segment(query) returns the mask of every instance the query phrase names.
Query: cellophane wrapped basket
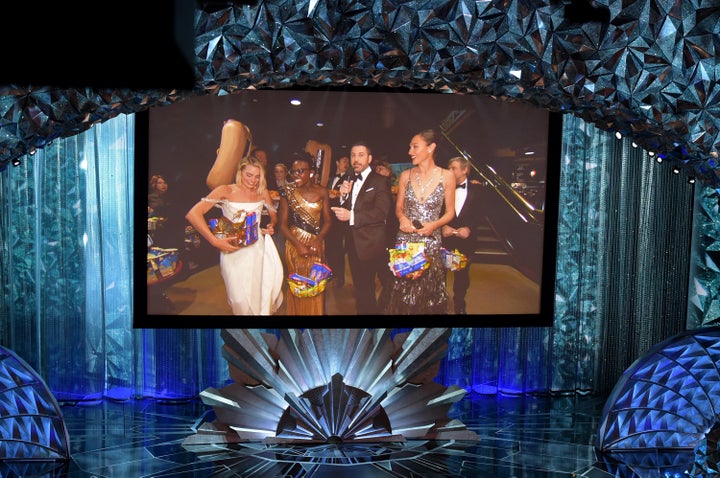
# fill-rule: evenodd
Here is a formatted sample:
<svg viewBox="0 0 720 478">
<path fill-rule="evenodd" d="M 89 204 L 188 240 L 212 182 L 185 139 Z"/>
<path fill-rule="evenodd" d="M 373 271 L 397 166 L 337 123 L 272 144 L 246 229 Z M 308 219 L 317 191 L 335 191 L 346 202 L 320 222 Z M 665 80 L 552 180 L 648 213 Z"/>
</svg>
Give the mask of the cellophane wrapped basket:
<svg viewBox="0 0 720 478">
<path fill-rule="evenodd" d="M 258 240 L 258 232 L 259 224 L 256 212 L 248 213 L 241 211 L 238 216 L 235 222 L 231 221 L 224 216 L 217 219 L 213 219 L 209 221 L 209 226 L 215 236 L 219 238 L 234 237 L 234 244 L 240 247 L 248 246 L 254 243 Z"/>
<path fill-rule="evenodd" d="M 462 269 L 467 266 L 467 256 L 461 252 L 457 248 L 451 251 L 445 248 L 442 248 L 441 251 L 444 264 L 445 268 L 451 271 L 457 271 Z"/>
<path fill-rule="evenodd" d="M 430 262 L 425 253 L 425 244 L 421 242 L 417 243 L 398 243 L 394 249 L 389 249 L 389 261 L 388 265 L 392 273 L 397 277 L 414 280 L 420 277 L 429 266 Z"/>
<path fill-rule="evenodd" d="M 179 255 L 178 249 L 173 248 L 165 249 L 157 247 L 149 247 L 147 254 L 147 283 L 152 284 L 175 274 Z"/>
<path fill-rule="evenodd" d="M 324 291 L 328 280 L 332 273 L 331 269 L 326 265 L 319 263 L 315 263 L 312 267 L 308 278 L 304 276 L 295 273 L 291 273 L 288 277 L 287 281 L 290 290 L 293 295 L 300 298 L 307 298 L 316 296 Z"/>
</svg>

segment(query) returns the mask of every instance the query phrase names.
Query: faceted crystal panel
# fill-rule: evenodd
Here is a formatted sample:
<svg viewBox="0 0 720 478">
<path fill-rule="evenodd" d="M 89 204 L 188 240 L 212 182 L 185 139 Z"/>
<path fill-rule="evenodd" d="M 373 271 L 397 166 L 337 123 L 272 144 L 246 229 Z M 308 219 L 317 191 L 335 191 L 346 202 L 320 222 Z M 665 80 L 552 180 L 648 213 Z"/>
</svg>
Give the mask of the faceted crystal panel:
<svg viewBox="0 0 720 478">
<path fill-rule="evenodd" d="M 528 2 L 519 0 L 478 2 L 428 0 L 407 2 L 261 1 L 253 2 L 201 2 L 195 13 L 194 41 L 196 82 L 193 91 L 63 89 L 23 85 L 0 86 L 0 171 L 13 159 L 28 154 L 57 138 L 70 136 L 117 115 L 168 105 L 194 95 L 227 94 L 246 88 L 326 87 L 330 86 L 393 87 L 496 96 L 500 99 L 525 101 L 547 109 L 573 114 L 603 130 L 621 133 L 645 149 L 663 156 L 666 164 L 717 188 L 720 184 L 718 157 L 720 117 L 720 91 L 717 87 L 717 36 L 720 31 L 720 11 L 714 1 L 617 0 Z"/>
</svg>

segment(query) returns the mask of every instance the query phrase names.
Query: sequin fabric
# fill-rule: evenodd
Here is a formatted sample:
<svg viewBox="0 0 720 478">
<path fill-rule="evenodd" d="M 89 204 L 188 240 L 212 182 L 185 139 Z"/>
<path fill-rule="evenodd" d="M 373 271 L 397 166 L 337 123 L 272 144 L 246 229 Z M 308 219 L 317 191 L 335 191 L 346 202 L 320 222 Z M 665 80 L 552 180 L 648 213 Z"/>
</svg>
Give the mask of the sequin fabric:
<svg viewBox="0 0 720 478">
<path fill-rule="evenodd" d="M 394 278 L 382 292 L 380 302 L 384 314 L 393 315 L 412 315 L 447 314 L 449 299 L 446 288 L 446 272 L 442 263 L 441 250 L 442 245 L 440 229 L 436 229 L 431 235 L 426 237 L 415 233 L 406 233 L 398 230 L 397 242 L 424 242 L 426 255 L 430 263 L 429 267 L 418 279 Z M 404 214 L 411 220 L 416 219 L 423 223 L 436 220 L 441 216 L 444 200 L 444 188 L 441 180 L 424 202 L 420 202 L 416 196 L 412 181 L 410 181 L 405 191 L 405 205 Z"/>
</svg>

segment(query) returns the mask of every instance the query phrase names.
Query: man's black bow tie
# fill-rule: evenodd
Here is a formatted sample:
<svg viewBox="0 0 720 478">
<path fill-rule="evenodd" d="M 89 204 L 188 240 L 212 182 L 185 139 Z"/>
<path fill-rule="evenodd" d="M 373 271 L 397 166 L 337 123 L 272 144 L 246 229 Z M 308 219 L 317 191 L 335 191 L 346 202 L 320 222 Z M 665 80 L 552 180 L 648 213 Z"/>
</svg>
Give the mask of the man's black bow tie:
<svg viewBox="0 0 720 478">
<path fill-rule="evenodd" d="M 462 184 L 456 186 L 456 189 L 460 188 L 461 189 L 466 189 L 466 183 L 462 183 Z"/>
<path fill-rule="evenodd" d="M 362 181 L 362 174 L 357 174 L 354 176 L 354 180 L 357 181 Z"/>
</svg>

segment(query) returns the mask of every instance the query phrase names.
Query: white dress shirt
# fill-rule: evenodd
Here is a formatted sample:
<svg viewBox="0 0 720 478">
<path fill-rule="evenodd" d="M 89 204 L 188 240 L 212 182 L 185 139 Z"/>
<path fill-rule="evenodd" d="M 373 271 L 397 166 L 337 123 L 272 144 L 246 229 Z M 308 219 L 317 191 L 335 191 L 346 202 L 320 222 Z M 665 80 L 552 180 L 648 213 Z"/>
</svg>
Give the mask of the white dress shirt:
<svg viewBox="0 0 720 478">
<path fill-rule="evenodd" d="M 467 191 L 468 183 L 467 185 L 467 179 L 461 184 L 465 184 L 465 188 L 456 188 L 455 195 L 455 213 L 457 217 L 459 215 L 465 202 L 467 195 Z"/>
<path fill-rule="evenodd" d="M 371 169 L 368 167 L 360 173 L 362 180 L 355 180 L 353 184 L 351 194 L 352 197 L 349 224 L 354 227 L 354 207 L 356 199 L 361 189 L 364 182 L 367 178 Z"/>
<path fill-rule="evenodd" d="M 329 189 L 335 189 L 338 185 L 340 181 L 340 176 L 334 175 Z"/>
</svg>

